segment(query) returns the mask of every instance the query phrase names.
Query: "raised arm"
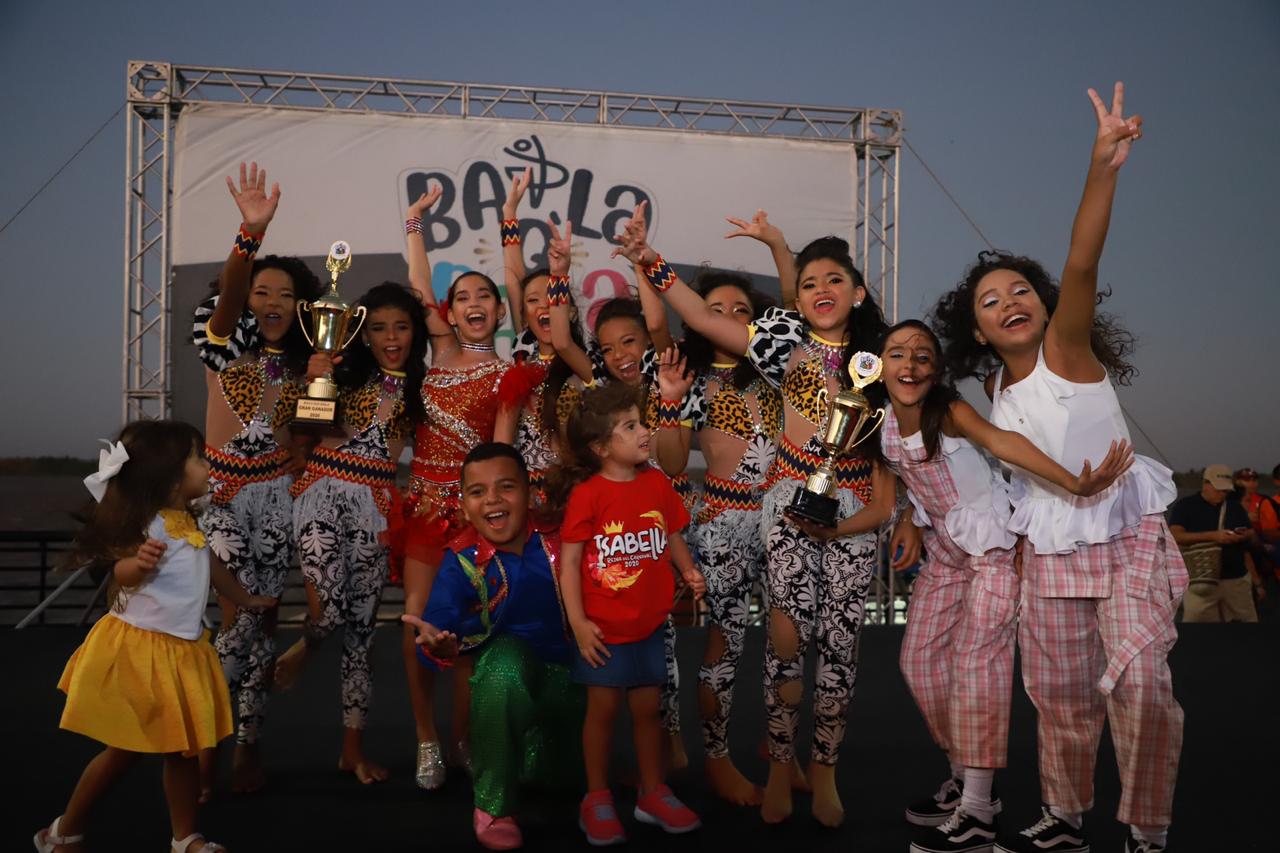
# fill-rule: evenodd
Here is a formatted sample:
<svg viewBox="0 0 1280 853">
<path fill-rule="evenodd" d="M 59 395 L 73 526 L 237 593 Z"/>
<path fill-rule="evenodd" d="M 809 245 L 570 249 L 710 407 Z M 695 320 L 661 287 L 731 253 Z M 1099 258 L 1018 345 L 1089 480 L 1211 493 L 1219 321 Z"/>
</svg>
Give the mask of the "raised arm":
<svg viewBox="0 0 1280 853">
<path fill-rule="evenodd" d="M 741 323 L 709 309 L 701 297 L 679 278 L 674 271 L 647 243 L 647 228 L 644 217 L 645 201 L 635 207 L 632 219 L 626 222 L 623 233 L 616 238 L 620 245 L 613 252 L 614 256 L 621 255 L 642 268 L 647 279 L 686 324 L 726 352 L 745 353 L 750 339 L 750 332 Z"/>
<path fill-rule="evenodd" d="M 552 345 L 558 354 L 584 383 L 590 383 L 592 379 L 592 366 L 589 356 L 573 338 L 569 305 L 572 298 L 572 289 L 569 281 L 572 222 L 566 221 L 563 237 L 554 223 L 549 221 L 551 237 L 547 250 L 550 276 L 547 289 L 552 339 Z"/>
<path fill-rule="evenodd" d="M 1133 141 L 1141 137 L 1141 116 L 1123 116 L 1124 86 L 1117 81 L 1109 111 L 1095 90 L 1089 89 L 1097 120 L 1097 131 L 1083 194 L 1073 225 L 1070 247 L 1061 280 L 1061 296 L 1046 333 L 1046 354 L 1056 372 L 1071 378 L 1073 374 L 1086 378 L 1097 378 L 1102 369 L 1091 349 L 1090 341 L 1095 312 L 1099 263 L 1107 236 L 1119 169 L 1127 160 Z"/>
<path fill-rule="evenodd" d="M 440 314 L 433 290 L 430 265 L 422 233 L 421 216 L 437 202 L 443 190 L 437 185 L 421 195 L 409 207 L 405 228 L 409 282 L 425 309 L 427 330 L 431 340 L 433 355 L 437 356 L 448 350 L 456 350 L 458 346 L 455 331 Z"/>
<path fill-rule="evenodd" d="M 1126 441 L 1112 442 L 1107 455 L 1096 469 L 1091 469 L 1090 462 L 1086 460 L 1079 475 L 1074 475 L 1046 455 L 1022 434 L 998 428 L 984 418 L 966 402 L 960 400 L 952 402 L 949 413 L 952 424 L 962 435 L 1000 460 L 1028 471 L 1078 496 L 1089 496 L 1104 490 L 1133 464 L 1132 448 Z"/>
<path fill-rule="evenodd" d="M 680 413 L 693 381 L 693 375 L 687 372 L 685 360 L 673 346 L 660 352 L 657 376 L 660 398 L 658 413 L 658 423 L 654 424 L 653 439 L 656 459 L 665 474 L 672 478 L 684 472 L 687 466 L 692 442 L 692 429 L 688 424 L 680 422 Z"/>
<path fill-rule="evenodd" d="M 738 229 L 725 235 L 726 239 L 744 236 L 753 238 L 765 244 L 769 248 L 774 261 L 780 283 L 782 307 L 789 310 L 794 310 L 797 291 L 797 271 L 795 265 L 795 257 L 788 247 L 780 229 L 768 222 L 767 213 L 761 209 L 748 221 L 726 216 L 727 221 Z"/>
<path fill-rule="evenodd" d="M 666 310 L 661 297 L 649 283 L 642 267 L 633 263 L 633 270 L 636 278 L 638 295 L 650 340 L 655 351 L 661 353 L 675 345 L 671 334 Z"/>
<path fill-rule="evenodd" d="M 504 269 L 504 283 L 507 290 L 513 327 L 517 337 L 526 326 L 521 282 L 527 273 L 522 250 L 518 214 L 519 204 L 531 178 L 531 167 L 527 167 L 523 173 L 515 177 L 502 208 L 501 239 Z"/>
<path fill-rule="evenodd" d="M 267 173 L 254 162 L 246 169 L 246 164 L 241 161 L 239 172 L 239 188 L 229 175 L 225 181 L 240 213 L 242 222 L 233 247 L 219 275 L 219 300 L 208 322 L 208 332 L 219 338 L 226 338 L 232 335 L 247 302 L 250 290 L 253 260 L 268 227 L 276 212 L 280 197 L 279 184 L 273 184 L 269 195 L 265 190 Z"/>
</svg>

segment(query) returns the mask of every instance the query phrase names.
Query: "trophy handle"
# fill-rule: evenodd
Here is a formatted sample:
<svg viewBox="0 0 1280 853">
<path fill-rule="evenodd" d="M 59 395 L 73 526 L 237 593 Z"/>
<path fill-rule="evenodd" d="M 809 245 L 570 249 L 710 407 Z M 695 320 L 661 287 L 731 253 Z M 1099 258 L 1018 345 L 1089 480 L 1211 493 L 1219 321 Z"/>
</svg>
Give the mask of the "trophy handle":
<svg viewBox="0 0 1280 853">
<path fill-rule="evenodd" d="M 868 429 L 855 441 L 849 446 L 845 452 L 847 453 L 873 435 L 883 422 L 886 415 L 886 409 L 882 407 L 875 410 L 875 425 Z M 869 414 L 867 418 L 858 426 L 863 427 L 872 419 Z"/>
<path fill-rule="evenodd" d="M 298 300 L 295 307 L 300 327 L 309 345 L 314 349 L 314 341 L 307 329 L 307 324 L 302 311 L 310 309 L 310 304 L 304 300 Z"/>
<path fill-rule="evenodd" d="M 352 313 L 358 318 L 347 339 L 342 345 L 341 349 L 345 350 L 355 338 L 362 326 L 367 316 L 367 307 L 358 305 Z"/>
</svg>

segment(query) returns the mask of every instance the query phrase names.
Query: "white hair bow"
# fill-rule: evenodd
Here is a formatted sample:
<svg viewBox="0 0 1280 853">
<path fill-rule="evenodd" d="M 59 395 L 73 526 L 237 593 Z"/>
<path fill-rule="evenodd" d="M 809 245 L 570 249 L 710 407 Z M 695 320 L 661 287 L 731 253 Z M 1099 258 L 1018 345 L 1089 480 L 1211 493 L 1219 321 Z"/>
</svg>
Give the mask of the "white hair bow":
<svg viewBox="0 0 1280 853">
<path fill-rule="evenodd" d="M 108 481 L 120 471 L 123 465 L 130 457 L 122 442 L 118 441 L 114 443 L 106 440 L 101 440 L 108 448 L 100 451 L 98 471 L 87 476 L 84 480 L 84 484 L 97 502 L 101 502 L 105 494 Z"/>
</svg>

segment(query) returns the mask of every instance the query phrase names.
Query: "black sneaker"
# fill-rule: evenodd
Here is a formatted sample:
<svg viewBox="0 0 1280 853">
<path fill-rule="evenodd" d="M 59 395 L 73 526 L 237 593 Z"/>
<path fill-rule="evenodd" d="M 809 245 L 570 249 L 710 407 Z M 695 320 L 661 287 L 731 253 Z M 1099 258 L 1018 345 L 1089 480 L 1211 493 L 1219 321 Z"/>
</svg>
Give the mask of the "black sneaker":
<svg viewBox="0 0 1280 853">
<path fill-rule="evenodd" d="M 1042 806 L 1042 817 L 1039 821 L 1010 839 L 999 841 L 993 849 L 1002 853 L 1089 853 L 1090 849 L 1082 830 L 1074 827 L 1066 821 L 1052 814 L 1049 808 Z"/>
<path fill-rule="evenodd" d="M 946 780 L 933 797 L 915 802 L 906 809 L 905 816 L 907 821 L 915 826 L 936 827 L 947 821 L 962 800 L 963 783 L 952 776 Z M 998 814 L 1003 806 L 993 790 L 992 799 L 993 814 Z"/>
<path fill-rule="evenodd" d="M 987 822 L 978 817 L 966 813 L 959 805 L 942 825 L 922 831 L 910 848 L 911 853 L 988 853 L 992 850 L 996 835 L 995 821 Z"/>
<path fill-rule="evenodd" d="M 1153 842 L 1139 840 L 1131 834 L 1126 838 L 1125 853 L 1165 853 L 1166 847 Z"/>
</svg>

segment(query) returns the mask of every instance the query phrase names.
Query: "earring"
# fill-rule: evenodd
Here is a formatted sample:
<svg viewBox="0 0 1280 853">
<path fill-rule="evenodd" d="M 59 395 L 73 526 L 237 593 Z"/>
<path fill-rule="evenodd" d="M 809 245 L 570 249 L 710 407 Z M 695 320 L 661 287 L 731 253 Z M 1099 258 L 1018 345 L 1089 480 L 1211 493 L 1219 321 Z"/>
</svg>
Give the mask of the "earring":
<svg viewBox="0 0 1280 853">
<path fill-rule="evenodd" d="M 856 309 L 860 308 L 860 307 L 862 303 L 861 301 L 855 301 L 853 304 L 853 308 Z"/>
</svg>

